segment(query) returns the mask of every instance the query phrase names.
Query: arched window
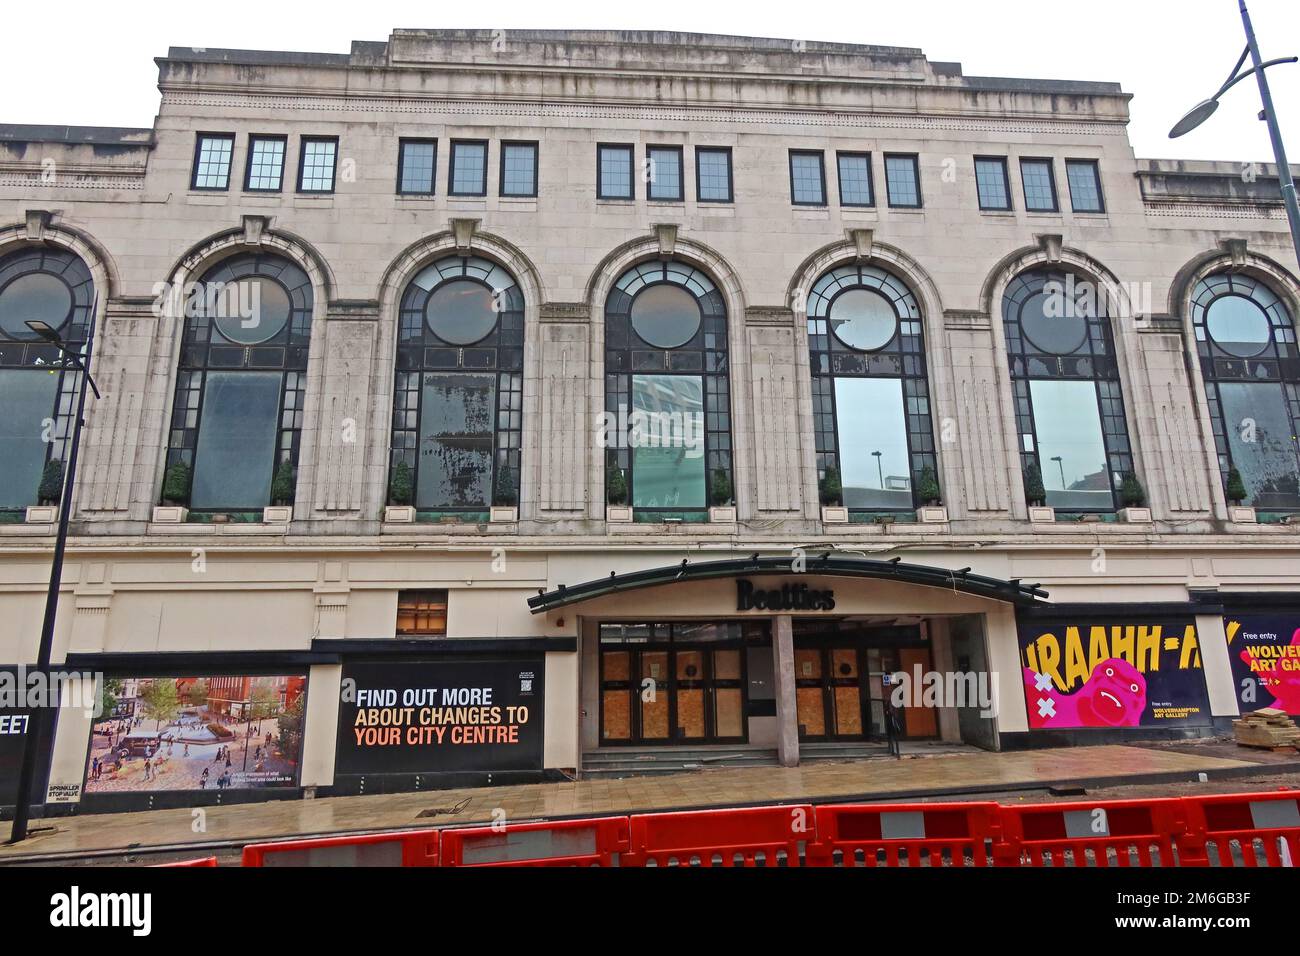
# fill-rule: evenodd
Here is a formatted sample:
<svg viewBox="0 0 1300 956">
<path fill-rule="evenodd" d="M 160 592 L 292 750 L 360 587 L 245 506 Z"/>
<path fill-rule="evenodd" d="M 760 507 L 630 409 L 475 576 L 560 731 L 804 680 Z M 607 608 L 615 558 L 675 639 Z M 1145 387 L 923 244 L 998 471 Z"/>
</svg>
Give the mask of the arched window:
<svg viewBox="0 0 1300 956">
<path fill-rule="evenodd" d="M 394 504 L 413 504 L 419 511 L 467 516 L 485 514 L 492 504 L 515 505 L 519 495 L 522 416 L 524 298 L 514 278 L 503 268 L 483 258 L 448 256 L 422 269 L 408 284 L 400 303 L 391 452 L 390 497 Z"/>
<path fill-rule="evenodd" d="M 196 513 L 258 511 L 275 499 L 290 502 L 302 426 L 313 303 L 311 281 L 300 267 L 284 257 L 266 254 L 241 254 L 221 261 L 185 292 L 185 315 L 163 490 L 164 500 L 173 500 L 188 480 L 190 509 Z"/>
<path fill-rule="evenodd" d="M 612 425 L 606 443 L 606 480 L 609 503 L 630 503 L 642 518 L 677 517 L 689 521 L 706 519 L 708 506 L 726 504 L 732 499 L 732 481 L 727 314 L 722 293 L 702 271 L 680 261 L 652 261 L 625 270 L 608 295 L 605 307 L 606 413 Z"/>
<path fill-rule="evenodd" d="M 1004 295 L 1002 309 L 1016 412 L 1017 431 L 1027 496 L 1033 500 L 1035 483 L 1030 476 L 1036 471 L 1045 494 L 1045 504 L 1065 513 L 1113 512 L 1124 477 L 1134 469 L 1124 410 L 1120 377 L 1105 293 L 1094 281 L 1059 272 L 1035 269 L 1011 280 Z"/>
<path fill-rule="evenodd" d="M 72 353 L 84 347 L 94 307 L 95 292 L 90 271 L 80 258 L 64 250 L 44 247 L 20 250 L 0 260 L 0 409 L 0 511 L 16 511 L 38 502 L 38 491 L 47 462 L 65 462 L 71 428 L 78 374 L 53 344 L 46 342 L 27 326 L 28 321 L 42 321 L 55 330 Z"/>
<path fill-rule="evenodd" d="M 1300 511 L 1300 374 L 1300 362 L 1293 319 L 1283 302 L 1263 282 L 1242 274 L 1218 273 L 1200 280 L 1192 293 L 1192 320 L 1225 490 L 1230 469 L 1235 468 L 1241 476 L 1246 502 L 1261 511 Z"/>
<path fill-rule="evenodd" d="M 838 267 L 820 277 L 809 291 L 807 310 L 818 477 L 824 502 L 839 500 L 853 513 L 910 512 L 927 498 L 938 497 L 938 481 L 921 313 L 916 298 L 900 279 L 876 267 L 854 264 Z"/>
</svg>

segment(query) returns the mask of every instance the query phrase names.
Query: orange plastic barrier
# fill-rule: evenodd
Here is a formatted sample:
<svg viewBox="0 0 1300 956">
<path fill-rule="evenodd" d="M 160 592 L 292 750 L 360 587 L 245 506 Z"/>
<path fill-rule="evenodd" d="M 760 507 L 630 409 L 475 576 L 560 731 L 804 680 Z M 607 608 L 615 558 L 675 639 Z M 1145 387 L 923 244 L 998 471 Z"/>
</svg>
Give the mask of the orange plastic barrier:
<svg viewBox="0 0 1300 956">
<path fill-rule="evenodd" d="M 801 866 L 806 845 L 815 841 L 815 812 L 810 804 L 740 809 L 639 815 L 630 817 L 631 848 L 621 864 L 625 866 Z"/>
<path fill-rule="evenodd" d="M 246 867 L 329 867 L 352 866 L 375 867 L 433 867 L 438 865 L 439 835 L 438 830 L 419 830 L 355 836 L 336 837 L 249 845 L 244 847 L 241 863 Z"/>
<path fill-rule="evenodd" d="M 1185 865 L 1216 866 L 1255 866 L 1288 867 L 1300 865 L 1300 790 L 1286 790 L 1270 793 L 1210 795 L 1182 799 L 1186 809 L 1186 833 L 1179 838 L 1179 851 Z"/>
<path fill-rule="evenodd" d="M 197 868 L 218 867 L 217 858 L 214 856 L 152 865 L 153 868 Z"/>
<path fill-rule="evenodd" d="M 586 820 L 547 822 L 507 825 L 500 828 L 480 827 L 441 831 L 440 866 L 619 866 L 629 847 L 629 824 L 627 816 Z"/>
<path fill-rule="evenodd" d="M 1174 845 L 1175 837 L 1185 832 L 1183 802 L 1178 797 L 1143 800 L 1076 802 L 1001 807 L 1002 839 L 995 848 L 996 866 L 1065 866 L 1079 867 L 1178 866 Z"/>
<path fill-rule="evenodd" d="M 807 856 L 809 866 L 961 867 L 993 865 L 993 845 L 999 834 L 1001 807 L 994 803 L 853 805 L 821 806 L 816 807 L 816 842 L 809 845 Z"/>
</svg>

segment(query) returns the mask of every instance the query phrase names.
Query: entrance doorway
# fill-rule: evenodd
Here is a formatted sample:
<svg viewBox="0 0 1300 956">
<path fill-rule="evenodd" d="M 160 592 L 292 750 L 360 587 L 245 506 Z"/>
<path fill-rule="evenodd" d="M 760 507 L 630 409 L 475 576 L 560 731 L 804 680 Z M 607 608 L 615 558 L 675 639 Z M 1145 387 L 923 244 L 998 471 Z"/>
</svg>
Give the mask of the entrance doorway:
<svg viewBox="0 0 1300 956">
<path fill-rule="evenodd" d="M 692 623 L 600 624 L 600 746 L 701 745 L 747 743 L 747 684 L 745 640 L 740 622 Z"/>
<path fill-rule="evenodd" d="M 911 673 L 916 665 L 929 672 L 932 660 L 929 639 L 922 626 L 869 626 L 841 621 L 818 620 L 794 621 L 794 654 L 797 720 L 801 742 L 886 741 L 887 697 L 891 689 L 885 676 L 902 670 Z M 933 708 L 898 708 L 896 727 L 904 739 L 934 738 L 938 735 L 937 719 Z"/>
</svg>

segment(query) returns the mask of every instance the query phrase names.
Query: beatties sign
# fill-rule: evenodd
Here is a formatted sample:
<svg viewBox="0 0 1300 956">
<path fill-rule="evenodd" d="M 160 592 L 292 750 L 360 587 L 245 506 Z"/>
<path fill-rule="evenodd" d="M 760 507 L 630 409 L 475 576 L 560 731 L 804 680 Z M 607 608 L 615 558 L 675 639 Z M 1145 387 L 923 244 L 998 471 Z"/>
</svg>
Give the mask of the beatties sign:
<svg viewBox="0 0 1300 956">
<path fill-rule="evenodd" d="M 746 579 L 737 579 L 737 611 L 746 611 L 755 609 L 772 611 L 811 610 L 829 611 L 835 609 L 834 590 L 814 590 L 803 584 L 784 584 L 778 589 L 762 590 L 756 589 L 753 583 Z"/>
</svg>

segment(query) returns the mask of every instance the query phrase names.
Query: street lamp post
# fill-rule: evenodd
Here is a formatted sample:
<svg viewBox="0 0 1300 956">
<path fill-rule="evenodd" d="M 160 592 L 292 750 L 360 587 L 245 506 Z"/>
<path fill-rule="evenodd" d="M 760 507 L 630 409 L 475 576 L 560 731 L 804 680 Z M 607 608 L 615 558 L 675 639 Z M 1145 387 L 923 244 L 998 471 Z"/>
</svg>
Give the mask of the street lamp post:
<svg viewBox="0 0 1300 956">
<path fill-rule="evenodd" d="M 42 321 L 27 321 L 28 327 L 44 340 L 54 345 L 81 375 L 75 416 L 69 442 L 57 533 L 42 624 L 36 667 L 38 673 L 48 676 L 63 563 L 69 526 L 80 436 L 82 428 L 87 384 L 98 400 L 100 394 L 90 374 L 89 368 L 95 328 L 95 310 L 93 304 L 82 356 L 69 351 L 56 330 Z M 15 814 L 8 843 L 18 843 L 26 838 L 30 814 L 31 794 L 40 744 L 49 706 L 36 706 L 33 710 L 25 737 L 15 805 Z"/>
<path fill-rule="evenodd" d="M 1054 456 L 1050 459 L 1057 463 L 1060 474 L 1062 485 L 1062 490 L 1068 490 L 1065 479 L 1063 468 L 1063 456 Z"/>
<path fill-rule="evenodd" d="M 1279 183 L 1288 218 L 1297 263 L 1300 264 L 1300 206 L 1297 202 L 1296 189 L 1286 155 L 1266 74 L 1267 67 L 1283 63 L 1295 63 L 1299 58 L 1295 56 L 1263 61 L 1245 0 L 1239 0 L 1240 12 L 1246 35 L 1247 45 L 1230 76 L 1213 97 L 1198 104 L 1176 123 L 1169 133 L 1169 138 L 1177 138 L 1198 127 L 1217 110 L 1220 97 L 1237 83 L 1253 74 L 1256 78 L 1263 107 L 1260 116 L 1267 124 L 1278 171 Z M 1251 69 L 1240 72 L 1248 56 L 1252 62 Z"/>
</svg>

